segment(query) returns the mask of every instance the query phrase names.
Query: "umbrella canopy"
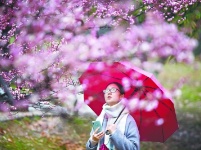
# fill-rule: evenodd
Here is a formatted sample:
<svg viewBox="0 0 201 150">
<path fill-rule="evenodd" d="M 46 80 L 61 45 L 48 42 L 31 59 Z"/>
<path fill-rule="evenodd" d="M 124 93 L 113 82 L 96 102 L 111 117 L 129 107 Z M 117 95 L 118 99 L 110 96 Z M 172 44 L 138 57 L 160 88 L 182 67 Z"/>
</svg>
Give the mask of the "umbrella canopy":
<svg viewBox="0 0 201 150">
<path fill-rule="evenodd" d="M 178 129 L 178 125 L 175 112 L 174 105 L 171 99 L 167 97 L 167 93 L 165 90 L 152 74 L 133 66 L 128 66 L 128 64 L 116 62 L 110 64 L 103 62 L 94 62 L 89 65 L 87 70 L 83 73 L 79 79 L 83 87 L 84 91 L 84 100 L 97 115 L 101 114 L 102 106 L 105 103 L 103 91 L 109 83 L 113 82 L 117 82 L 123 85 L 125 92 L 125 99 L 122 100 L 129 110 L 136 122 L 139 130 L 140 136 L 140 141 L 164 142 Z"/>
</svg>

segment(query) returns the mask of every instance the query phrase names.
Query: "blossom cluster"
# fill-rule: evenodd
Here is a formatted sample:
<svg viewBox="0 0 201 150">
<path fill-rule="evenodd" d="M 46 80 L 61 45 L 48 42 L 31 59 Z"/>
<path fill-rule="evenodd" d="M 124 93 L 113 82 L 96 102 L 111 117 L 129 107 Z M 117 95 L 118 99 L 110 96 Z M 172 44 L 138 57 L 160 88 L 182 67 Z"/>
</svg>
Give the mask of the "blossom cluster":
<svg viewBox="0 0 201 150">
<path fill-rule="evenodd" d="M 192 52 L 197 44 L 196 40 L 190 38 L 178 30 L 175 24 L 170 24 L 166 23 L 161 14 L 154 12 L 147 13 L 145 21 L 139 25 L 135 25 L 135 17 L 129 13 L 136 9 L 136 4 L 131 1 L 124 2 L 120 1 L 105 1 L 70 0 L 57 0 L 31 1 L 18 0 L 7 4 L 3 7 L 4 11 L 1 12 L 0 34 L 1 39 L 0 43 L 1 47 L 0 58 L 1 73 L 6 81 L 13 82 L 24 88 L 32 89 L 33 93 L 39 95 L 42 99 L 56 97 L 62 101 L 76 99 L 75 94 L 78 91 L 77 86 L 69 86 L 69 77 L 76 76 L 80 76 L 77 74 L 83 71 L 90 61 L 114 61 L 127 60 L 139 64 L 145 64 L 151 59 L 157 61 L 162 59 L 166 59 L 170 56 L 175 57 L 176 61 L 183 62 L 193 62 L 193 56 Z M 14 79 L 15 75 L 19 78 L 17 84 Z M 15 93 L 19 94 L 19 99 L 20 95 L 18 87 Z M 109 30 L 102 34 L 107 26 Z M 6 76 L 6 68 L 10 74 Z M 147 5 L 152 1 L 146 1 Z"/>
<path fill-rule="evenodd" d="M 189 6 L 194 5 L 196 3 L 200 3 L 201 1 L 201 0 L 168 0 L 164 1 L 158 0 L 143 0 L 143 3 L 146 5 L 154 5 L 153 9 L 159 10 L 164 13 L 163 14 L 163 15 L 168 21 L 172 21 L 173 20 L 175 15 L 177 14 L 182 17 L 178 21 L 179 23 L 181 20 L 185 20 L 185 15 L 184 17 L 185 11 L 187 11 Z"/>
</svg>

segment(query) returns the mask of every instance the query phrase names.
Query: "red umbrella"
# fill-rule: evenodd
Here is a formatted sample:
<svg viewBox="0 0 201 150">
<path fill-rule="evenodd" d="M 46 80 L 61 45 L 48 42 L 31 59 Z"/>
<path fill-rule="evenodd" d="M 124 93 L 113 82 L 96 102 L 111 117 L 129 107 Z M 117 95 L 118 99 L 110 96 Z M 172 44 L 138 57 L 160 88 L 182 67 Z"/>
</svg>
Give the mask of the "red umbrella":
<svg viewBox="0 0 201 150">
<path fill-rule="evenodd" d="M 114 82 L 120 83 L 124 86 L 125 90 L 125 98 L 123 102 L 127 106 L 130 111 L 130 113 L 134 118 L 138 126 L 141 141 L 164 142 L 178 129 L 178 125 L 175 112 L 174 105 L 171 99 L 167 97 L 167 93 L 163 87 L 158 82 L 153 75 L 138 68 L 133 66 L 129 66 L 124 63 L 124 64 L 117 62 L 110 64 L 102 62 L 94 62 L 89 65 L 87 70 L 83 73 L 79 79 L 84 89 L 84 100 L 97 115 L 101 114 L 102 106 L 105 102 L 104 98 L 103 91 L 109 83 Z"/>
</svg>

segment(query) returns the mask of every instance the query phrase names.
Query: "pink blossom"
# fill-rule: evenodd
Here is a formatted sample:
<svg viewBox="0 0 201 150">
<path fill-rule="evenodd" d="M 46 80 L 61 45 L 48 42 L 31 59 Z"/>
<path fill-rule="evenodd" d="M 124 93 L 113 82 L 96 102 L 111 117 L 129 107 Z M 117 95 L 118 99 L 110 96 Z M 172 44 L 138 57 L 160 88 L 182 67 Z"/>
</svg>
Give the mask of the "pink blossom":
<svg viewBox="0 0 201 150">
<path fill-rule="evenodd" d="M 163 18 L 168 15 L 165 8 L 170 8 L 173 13 L 179 12 L 183 8 L 198 2 L 194 0 L 184 1 L 171 1 L 167 0 L 162 3 L 156 0 L 142 0 L 147 9 L 145 21 L 138 25 L 136 18 L 132 14 L 137 8 L 138 4 L 130 0 L 124 1 L 103 0 L 99 1 L 95 0 L 91 1 L 87 0 L 57 0 L 31 1 L 17 0 L 16 2 L 10 1 L 1 6 L 0 14 L 0 75 L 10 84 L 16 85 L 14 89 L 10 89 L 12 94 L 15 95 L 15 99 L 23 99 L 27 96 L 22 94 L 21 88 L 28 89 L 27 94 L 34 94 L 38 95 L 38 99 L 45 99 L 54 98 L 60 100 L 65 104 L 73 102 L 76 100 L 75 94 L 77 91 L 76 84 L 70 85 L 69 80 L 71 76 L 77 76 L 83 72 L 88 63 L 92 61 L 106 61 L 110 62 L 115 61 L 128 60 L 145 68 L 148 62 L 154 59 L 157 64 L 162 60 L 172 56 L 179 62 L 191 62 L 194 60 L 192 51 L 197 45 L 197 41 L 187 36 L 178 30 L 176 25 L 168 23 Z M 128 83 L 124 78 L 124 86 L 129 89 L 130 84 L 137 86 L 142 86 L 141 81 L 135 81 Z M 2 105 L 2 110 L 6 107 Z M 14 4 L 12 8 L 10 4 Z M 89 101 L 93 100 L 92 97 Z M 155 70 L 161 70 L 157 68 Z"/>
</svg>

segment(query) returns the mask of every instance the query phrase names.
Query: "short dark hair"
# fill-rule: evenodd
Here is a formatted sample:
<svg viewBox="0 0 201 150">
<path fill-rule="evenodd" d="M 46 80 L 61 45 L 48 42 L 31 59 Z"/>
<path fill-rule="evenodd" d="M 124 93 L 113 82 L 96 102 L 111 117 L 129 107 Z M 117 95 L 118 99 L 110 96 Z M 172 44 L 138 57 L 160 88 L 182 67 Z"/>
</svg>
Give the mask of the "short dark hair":
<svg viewBox="0 0 201 150">
<path fill-rule="evenodd" d="M 125 92 L 124 88 L 120 83 L 116 82 L 112 82 L 107 85 L 107 86 L 111 84 L 113 84 L 117 85 L 120 91 L 121 95 L 124 94 L 125 94 Z"/>
</svg>

